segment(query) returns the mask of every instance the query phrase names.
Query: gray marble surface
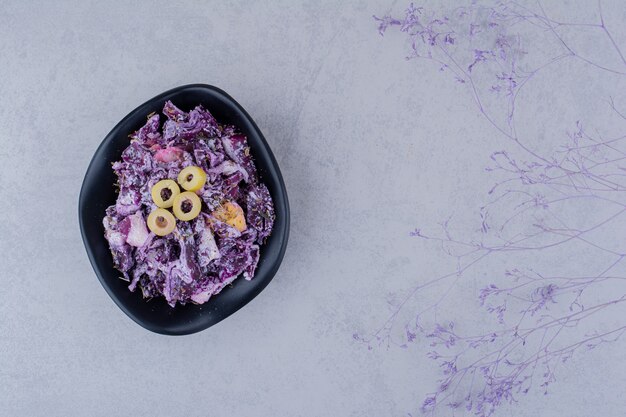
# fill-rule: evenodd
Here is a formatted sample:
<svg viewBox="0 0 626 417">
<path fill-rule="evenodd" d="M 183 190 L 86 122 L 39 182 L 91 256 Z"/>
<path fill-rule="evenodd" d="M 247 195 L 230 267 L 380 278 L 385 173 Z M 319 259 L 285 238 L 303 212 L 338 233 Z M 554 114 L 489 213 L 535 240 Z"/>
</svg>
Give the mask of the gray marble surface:
<svg viewBox="0 0 626 417">
<path fill-rule="evenodd" d="M 431 66 L 403 61 L 407 48 L 398 33 L 380 38 L 371 15 L 404 8 L 403 2 L 381 1 L 272 1 L 258 2 L 0 1 L 0 194 L 4 203 L 0 223 L 0 406 L 1 416 L 405 416 L 416 412 L 425 394 L 433 389 L 437 370 L 420 349 L 369 349 L 353 340 L 353 332 L 367 334 L 381 326 L 390 314 L 390 296 L 418 283 L 445 261 L 438 250 L 407 235 L 419 224 L 433 224 L 464 207 L 477 207 L 490 183 L 483 172 L 490 152 L 500 141 L 472 108 L 471 98 Z M 167 89 L 192 82 L 210 83 L 225 89 L 247 109 L 266 136 L 281 167 L 288 189 L 292 211 L 291 240 L 281 269 L 264 292 L 241 311 L 205 332 L 185 337 L 165 337 L 148 332 L 130 321 L 110 300 L 95 277 L 84 250 L 77 221 L 77 199 L 84 172 L 96 147 L 116 122 L 138 104 Z M 623 395 L 626 371 L 623 342 L 575 358 L 560 373 L 549 396 L 531 392 L 517 407 L 503 407 L 498 416 L 622 416 L 626 406 Z M 625 84 L 604 83 L 593 77 L 595 96 L 579 90 L 574 117 L 594 109 L 601 99 L 624 91 Z M 453 317 L 476 303 L 475 296 L 462 297 L 444 313 Z M 626 18 L 621 1 L 605 2 L 617 22 Z M 540 97 L 528 114 L 532 117 L 551 103 L 549 96 Z M 572 82 L 587 70 L 581 66 L 558 76 Z M 585 2 L 568 2 L 553 9 L 566 14 Z M 453 415 L 444 408 L 438 415 Z"/>
</svg>

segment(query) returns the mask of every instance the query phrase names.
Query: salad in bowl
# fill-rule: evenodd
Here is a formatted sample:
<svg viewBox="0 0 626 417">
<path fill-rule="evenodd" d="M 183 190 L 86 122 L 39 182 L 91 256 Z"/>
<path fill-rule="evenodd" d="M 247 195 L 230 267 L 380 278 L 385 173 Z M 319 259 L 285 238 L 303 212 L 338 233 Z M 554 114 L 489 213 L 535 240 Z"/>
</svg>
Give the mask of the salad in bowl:
<svg viewBox="0 0 626 417">
<path fill-rule="evenodd" d="M 264 244 L 272 232 L 276 216 L 273 200 L 267 187 L 260 179 L 245 136 L 234 125 L 222 124 L 201 104 L 186 113 L 167 100 L 163 108 L 164 121 L 159 113 L 149 114 L 145 125 L 130 135 L 130 142 L 112 166 L 117 178 L 118 193 L 115 203 L 107 208 L 103 219 L 104 233 L 110 249 L 114 266 L 128 283 L 128 291 L 140 291 L 145 299 L 163 297 L 170 306 L 205 303 L 240 276 L 247 280 L 253 280 Z"/>
</svg>

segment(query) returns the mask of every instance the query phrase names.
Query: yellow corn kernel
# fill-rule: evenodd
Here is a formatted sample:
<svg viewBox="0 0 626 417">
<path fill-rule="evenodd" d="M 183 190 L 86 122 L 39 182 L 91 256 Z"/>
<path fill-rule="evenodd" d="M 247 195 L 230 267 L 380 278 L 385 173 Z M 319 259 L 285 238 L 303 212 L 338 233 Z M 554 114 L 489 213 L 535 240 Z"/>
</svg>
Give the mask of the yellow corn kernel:
<svg viewBox="0 0 626 417">
<path fill-rule="evenodd" d="M 215 210 L 212 214 L 214 217 L 223 222 L 228 224 L 241 232 L 245 231 L 247 228 L 245 217 L 243 210 L 236 202 L 230 202 L 230 201 L 223 204 Z"/>
</svg>

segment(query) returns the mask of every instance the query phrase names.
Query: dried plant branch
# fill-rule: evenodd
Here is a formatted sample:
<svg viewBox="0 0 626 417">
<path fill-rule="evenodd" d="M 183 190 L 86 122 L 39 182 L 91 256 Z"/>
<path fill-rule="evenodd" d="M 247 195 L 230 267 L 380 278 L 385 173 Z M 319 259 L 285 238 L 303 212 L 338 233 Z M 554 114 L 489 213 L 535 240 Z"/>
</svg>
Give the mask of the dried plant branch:
<svg viewBox="0 0 626 417">
<path fill-rule="evenodd" d="M 579 120 L 553 152 L 539 151 L 532 138 L 520 136 L 516 124 L 516 114 L 521 90 L 540 73 L 556 69 L 570 61 L 578 61 L 602 73 L 617 77 L 626 76 L 626 58 L 606 23 L 601 3 L 598 7 L 599 22 L 563 22 L 550 17 L 539 2 L 535 10 L 513 1 L 484 6 L 473 3 L 439 15 L 411 4 L 403 17 L 376 17 L 381 35 L 395 27 L 406 34 L 411 52 L 407 59 L 424 59 L 434 63 L 468 89 L 479 112 L 504 139 L 504 149 L 493 152 L 487 172 L 497 178 L 480 210 L 478 231 L 461 238 L 452 233 L 448 220 L 441 223 L 441 232 L 432 234 L 416 228 L 413 236 L 438 245 L 454 261 L 450 271 L 413 287 L 378 330 L 368 337 L 353 336 L 371 348 L 377 345 L 406 347 L 409 342 L 428 340 L 434 349 L 427 355 L 439 364 L 442 374 L 435 391 L 424 399 L 421 410 L 432 415 L 439 407 L 463 408 L 480 416 L 491 416 L 503 403 L 512 403 L 535 386 L 547 393 L 548 386 L 555 381 L 555 371 L 579 351 L 617 340 L 626 330 L 624 318 L 626 276 L 620 274 L 626 254 L 623 223 L 626 210 L 626 135 L 610 138 L 590 133 Z M 506 269 L 498 280 L 483 287 L 476 300 L 495 320 L 493 329 L 466 335 L 455 329 L 472 327 L 461 320 L 433 323 L 433 312 L 448 298 L 461 279 L 481 268 L 493 269 L 491 262 L 513 254 L 552 254 L 555 249 L 578 256 L 582 251 L 590 259 L 580 259 L 579 275 L 572 275 L 570 267 L 557 274 L 543 273 L 534 265 Z M 571 45 L 562 33 L 564 29 L 601 31 L 606 42 L 602 47 L 613 52 L 621 63 L 618 67 L 595 61 Z M 421 308 L 409 323 L 401 323 L 400 313 L 408 308 L 410 300 L 427 289 L 444 284 L 444 288 L 434 302 Z M 553 54 L 531 67 L 525 58 L 531 51 L 532 43 L 525 40 L 528 35 L 542 36 Z M 626 120 L 611 96 L 608 109 L 621 123 Z M 401 325 L 405 336 L 399 342 L 392 334 Z M 597 326 L 598 318 L 615 318 L 602 326 Z M 580 219 L 564 216 L 565 212 L 580 213 Z"/>
</svg>

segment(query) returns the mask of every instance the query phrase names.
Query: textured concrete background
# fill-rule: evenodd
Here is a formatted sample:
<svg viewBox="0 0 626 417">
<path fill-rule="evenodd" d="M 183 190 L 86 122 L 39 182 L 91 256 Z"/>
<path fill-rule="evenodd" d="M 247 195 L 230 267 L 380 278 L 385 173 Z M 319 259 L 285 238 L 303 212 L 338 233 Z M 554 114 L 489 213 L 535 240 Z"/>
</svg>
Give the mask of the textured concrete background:
<svg viewBox="0 0 626 417">
<path fill-rule="evenodd" d="M 402 60 L 406 48 L 398 34 L 380 39 L 370 15 L 403 10 L 404 3 L 382 0 L 327 2 L 142 2 L 115 1 L 57 2 L 0 2 L 0 194 L 4 203 L 0 227 L 0 416 L 177 416 L 403 416 L 416 411 L 425 393 L 432 391 L 437 368 L 414 350 L 369 350 L 351 340 L 353 332 L 371 332 L 388 317 L 388 295 L 425 279 L 419 272 L 436 270 L 441 254 L 406 235 L 418 224 L 434 224 L 457 207 L 476 207 L 488 185 L 483 169 L 497 141 L 473 110 L 469 97 L 432 67 Z M 210 83 L 225 89 L 248 110 L 268 139 L 285 177 L 292 208 L 292 235 L 284 263 L 270 287 L 244 309 L 209 330 L 187 337 L 172 338 L 149 333 L 129 320 L 105 294 L 89 265 L 78 231 L 77 194 L 92 153 L 115 123 L 140 103 L 171 87 L 194 82 Z M 501 416 L 623 416 L 624 345 L 614 344 L 575 359 L 560 372 L 550 396 L 528 395 L 517 408 L 503 408 Z M 475 298 L 466 297 L 449 314 L 459 313 Z M 624 6 L 617 0 L 607 3 L 619 18 Z M 579 96 L 583 113 L 598 103 Z M 615 88 L 606 84 L 595 99 Z M 575 2 L 554 9 L 566 12 Z M 560 76 L 575 80 L 576 71 Z"/>
</svg>

